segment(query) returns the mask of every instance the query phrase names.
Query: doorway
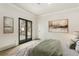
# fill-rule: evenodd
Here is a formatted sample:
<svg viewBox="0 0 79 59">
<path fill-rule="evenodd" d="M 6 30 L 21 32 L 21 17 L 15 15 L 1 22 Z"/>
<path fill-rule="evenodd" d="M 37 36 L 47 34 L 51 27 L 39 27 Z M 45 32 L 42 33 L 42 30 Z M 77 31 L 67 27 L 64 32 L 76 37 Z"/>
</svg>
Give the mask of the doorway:
<svg viewBox="0 0 79 59">
<path fill-rule="evenodd" d="M 26 19 L 20 18 L 19 19 L 19 44 L 25 43 L 26 42 L 32 40 L 32 21 Z"/>
</svg>

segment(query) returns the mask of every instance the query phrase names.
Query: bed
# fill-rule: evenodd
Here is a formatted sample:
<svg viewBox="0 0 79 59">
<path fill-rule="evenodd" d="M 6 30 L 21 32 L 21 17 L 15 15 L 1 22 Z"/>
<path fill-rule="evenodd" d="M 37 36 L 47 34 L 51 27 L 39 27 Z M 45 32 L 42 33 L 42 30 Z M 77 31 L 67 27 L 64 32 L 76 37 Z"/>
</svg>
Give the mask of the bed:
<svg viewBox="0 0 79 59">
<path fill-rule="evenodd" d="M 59 41 L 57 40 L 46 40 L 40 43 L 31 50 L 29 51 L 28 55 L 31 56 L 62 56 L 63 54 L 61 45 Z"/>
<path fill-rule="evenodd" d="M 64 47 L 64 43 L 63 46 L 59 40 L 55 40 L 51 39 L 49 40 L 40 40 L 37 42 L 31 45 L 30 45 L 27 47 L 17 50 L 17 53 L 14 55 L 19 56 L 78 56 L 79 55 L 76 51 L 72 50 L 65 46 Z"/>
</svg>

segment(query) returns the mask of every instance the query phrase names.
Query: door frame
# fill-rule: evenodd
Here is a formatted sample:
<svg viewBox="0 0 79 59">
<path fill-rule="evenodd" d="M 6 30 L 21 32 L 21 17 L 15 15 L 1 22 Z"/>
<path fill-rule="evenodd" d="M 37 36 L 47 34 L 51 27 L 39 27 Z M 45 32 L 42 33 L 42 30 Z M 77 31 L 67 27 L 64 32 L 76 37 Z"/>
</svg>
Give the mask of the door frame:
<svg viewBox="0 0 79 59">
<path fill-rule="evenodd" d="M 19 44 L 21 44 L 32 40 L 32 21 L 22 18 L 19 17 L 18 22 L 18 28 L 19 26 L 18 30 L 18 34 Z M 25 34 L 26 38 L 27 39 L 22 42 L 20 40 L 20 20 L 24 20 L 26 23 L 26 29 L 27 27 L 27 22 L 31 22 L 31 39 L 28 40 L 27 37 L 27 28 L 26 31 L 26 36 Z"/>
</svg>

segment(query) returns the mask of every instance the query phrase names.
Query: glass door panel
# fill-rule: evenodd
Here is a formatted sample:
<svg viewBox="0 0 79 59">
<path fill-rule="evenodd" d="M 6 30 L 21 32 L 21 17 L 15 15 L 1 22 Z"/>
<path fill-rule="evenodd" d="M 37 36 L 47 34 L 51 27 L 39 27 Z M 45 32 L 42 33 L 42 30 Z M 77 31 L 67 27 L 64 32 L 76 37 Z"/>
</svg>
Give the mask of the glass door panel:
<svg viewBox="0 0 79 59">
<path fill-rule="evenodd" d="M 32 22 L 31 21 L 27 21 L 27 39 L 31 39 L 32 37 Z"/>
<path fill-rule="evenodd" d="M 22 20 L 20 20 L 20 40 L 25 40 L 26 38 L 26 21 Z"/>
</svg>

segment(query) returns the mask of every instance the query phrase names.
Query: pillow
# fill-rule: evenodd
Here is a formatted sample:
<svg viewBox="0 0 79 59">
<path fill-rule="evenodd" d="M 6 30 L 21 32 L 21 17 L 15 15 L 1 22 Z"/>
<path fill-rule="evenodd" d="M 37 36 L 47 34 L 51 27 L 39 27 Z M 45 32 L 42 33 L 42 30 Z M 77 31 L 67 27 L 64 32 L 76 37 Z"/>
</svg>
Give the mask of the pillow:
<svg viewBox="0 0 79 59">
<path fill-rule="evenodd" d="M 79 46 L 79 41 L 77 41 L 76 44 L 77 45 Z"/>
<path fill-rule="evenodd" d="M 79 41 L 77 44 L 77 42 L 79 39 L 71 39 L 71 41 L 72 41 L 70 45 L 70 49 L 75 49 L 76 45 L 79 44 Z"/>
</svg>

